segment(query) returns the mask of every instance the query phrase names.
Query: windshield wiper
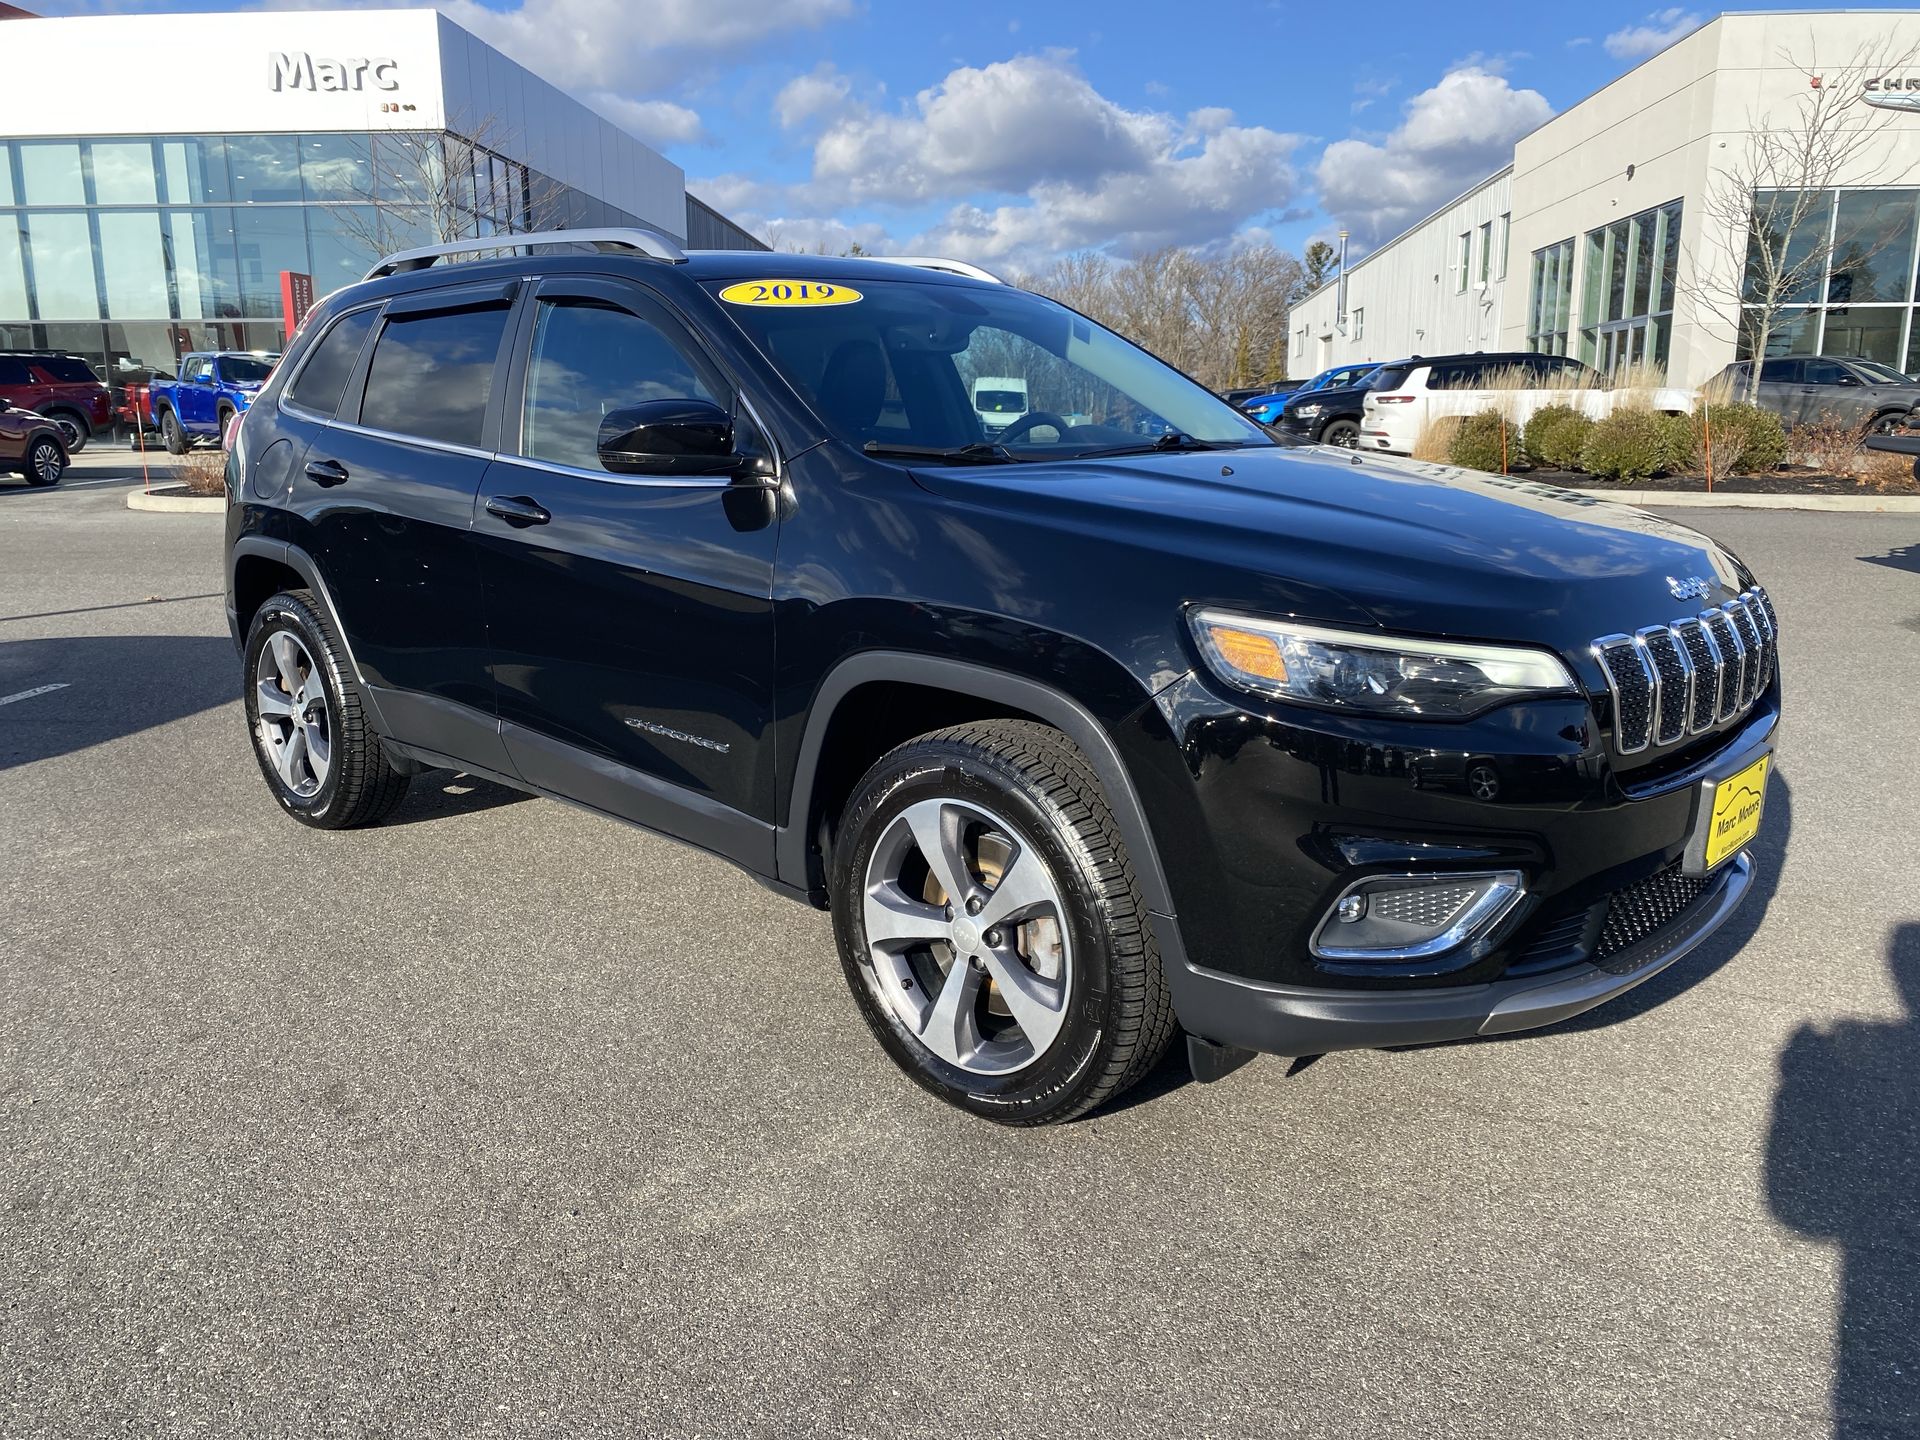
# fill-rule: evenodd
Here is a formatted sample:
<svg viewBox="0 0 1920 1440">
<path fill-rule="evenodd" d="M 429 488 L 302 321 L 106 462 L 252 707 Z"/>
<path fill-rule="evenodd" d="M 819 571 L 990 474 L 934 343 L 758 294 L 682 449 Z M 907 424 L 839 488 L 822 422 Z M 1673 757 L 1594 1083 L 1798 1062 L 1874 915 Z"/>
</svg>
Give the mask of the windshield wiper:
<svg viewBox="0 0 1920 1440">
<path fill-rule="evenodd" d="M 1201 451 L 1243 448 L 1268 443 L 1254 440 L 1240 441 L 1214 441 L 1200 440 L 1179 432 L 1169 432 L 1148 443 L 1110 446 L 1076 452 L 1072 458 L 1099 458 L 1173 451 Z"/>
<path fill-rule="evenodd" d="M 914 459 L 929 459 L 961 464 L 1020 463 L 1019 458 L 1003 445 L 983 442 L 976 442 L 954 447 L 926 446 L 875 441 L 869 441 L 861 448 L 868 456 Z"/>
</svg>

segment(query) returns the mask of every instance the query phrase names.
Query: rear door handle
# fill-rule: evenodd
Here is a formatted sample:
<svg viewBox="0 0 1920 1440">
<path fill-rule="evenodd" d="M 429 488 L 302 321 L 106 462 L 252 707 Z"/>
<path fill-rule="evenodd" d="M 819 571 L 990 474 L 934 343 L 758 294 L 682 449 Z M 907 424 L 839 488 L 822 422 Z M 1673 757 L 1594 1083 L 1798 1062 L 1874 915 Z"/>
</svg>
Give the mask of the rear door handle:
<svg viewBox="0 0 1920 1440">
<path fill-rule="evenodd" d="M 322 486 L 331 486 L 345 482 L 349 477 L 349 472 L 345 466 L 333 460 L 321 459 L 308 461 L 305 466 L 305 473 L 307 477 Z"/>
<path fill-rule="evenodd" d="M 488 499 L 484 507 L 486 512 L 517 528 L 549 523 L 551 517 L 550 512 L 531 498 L 523 496 L 496 496 Z"/>
</svg>

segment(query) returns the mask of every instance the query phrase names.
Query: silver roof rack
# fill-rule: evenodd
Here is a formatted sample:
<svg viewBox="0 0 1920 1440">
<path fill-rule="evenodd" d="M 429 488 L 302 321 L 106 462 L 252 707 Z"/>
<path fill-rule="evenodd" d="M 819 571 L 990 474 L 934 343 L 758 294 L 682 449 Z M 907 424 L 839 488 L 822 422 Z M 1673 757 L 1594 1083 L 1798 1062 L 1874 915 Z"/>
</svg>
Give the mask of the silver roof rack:
<svg viewBox="0 0 1920 1440">
<path fill-rule="evenodd" d="M 460 255 L 517 252 L 539 246 L 566 245 L 589 245 L 602 252 L 634 252 L 666 263 L 684 263 L 687 257 L 677 244 L 654 231 L 635 228 L 594 228 L 535 232 L 470 239 L 415 248 L 385 256 L 363 277 L 367 280 L 429 268 L 436 260 Z"/>
<path fill-rule="evenodd" d="M 996 284 L 1006 283 L 999 275 L 966 261 L 939 257 L 904 256 L 900 257 L 884 256 L 863 257 L 884 263 L 936 270 Z"/>
</svg>

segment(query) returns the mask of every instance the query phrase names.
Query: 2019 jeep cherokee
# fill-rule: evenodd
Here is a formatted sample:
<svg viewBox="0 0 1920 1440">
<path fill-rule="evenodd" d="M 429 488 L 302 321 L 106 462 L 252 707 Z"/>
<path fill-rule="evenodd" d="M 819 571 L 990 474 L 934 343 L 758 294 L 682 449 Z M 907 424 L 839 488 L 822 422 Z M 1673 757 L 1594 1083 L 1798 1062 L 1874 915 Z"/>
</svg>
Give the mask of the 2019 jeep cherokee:
<svg viewBox="0 0 1920 1440">
<path fill-rule="evenodd" d="M 1039 1123 L 1078 1115 L 1137 1080 L 1184 1028 L 1196 1073 L 1212 1079 L 1256 1049 L 1292 1055 L 1513 1031 L 1576 1014 L 1656 974 L 1722 922 L 1745 893 L 1779 710 L 1774 609 L 1739 559 L 1692 530 L 1546 487 L 1362 456 L 1291 451 L 1197 385 L 1081 315 L 959 263 L 682 252 L 646 232 L 576 232 L 528 241 L 524 255 L 450 263 L 459 246 L 404 253 L 321 304 L 241 426 L 229 471 L 228 600 L 259 768 L 284 811 L 311 826 L 368 825 L 392 812 L 414 772 L 452 766 L 669 834 L 733 861 L 778 891 L 832 910 L 842 968 L 877 1039 L 929 1091 L 1000 1122 Z M 989 440 L 969 398 L 975 375 L 1025 375 L 1033 408 Z"/>
</svg>

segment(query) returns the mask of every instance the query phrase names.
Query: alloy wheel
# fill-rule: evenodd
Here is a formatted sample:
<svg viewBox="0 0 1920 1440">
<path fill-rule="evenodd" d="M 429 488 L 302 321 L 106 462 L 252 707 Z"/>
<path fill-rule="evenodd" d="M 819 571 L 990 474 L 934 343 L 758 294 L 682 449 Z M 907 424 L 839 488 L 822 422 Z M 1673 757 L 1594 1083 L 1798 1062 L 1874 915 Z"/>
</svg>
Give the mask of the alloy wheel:
<svg viewBox="0 0 1920 1440">
<path fill-rule="evenodd" d="M 64 442 L 70 451 L 79 449 L 86 439 L 81 426 L 69 417 L 61 416 L 54 419 L 55 426 L 61 432 Z"/>
<path fill-rule="evenodd" d="M 39 483 L 50 485 L 59 480 L 64 468 L 62 457 L 58 447 L 44 440 L 33 448 L 30 463 L 34 477 Z"/>
<path fill-rule="evenodd" d="M 883 1004 L 920 1044 L 947 1063 L 976 1075 L 1005 1075 L 1031 1064 L 1046 1052 L 1065 1024 L 1074 975 L 1064 899 L 1045 861 L 1008 821 L 978 805 L 945 798 L 914 802 L 887 825 L 868 859 L 862 897 L 864 925 L 876 990 Z"/>
<path fill-rule="evenodd" d="M 255 670 L 256 742 L 285 787 L 299 798 L 312 798 L 325 785 L 332 763 L 332 724 L 323 681 L 318 667 L 303 641 L 291 631 L 281 630 L 271 635 L 260 651 Z"/>
</svg>

